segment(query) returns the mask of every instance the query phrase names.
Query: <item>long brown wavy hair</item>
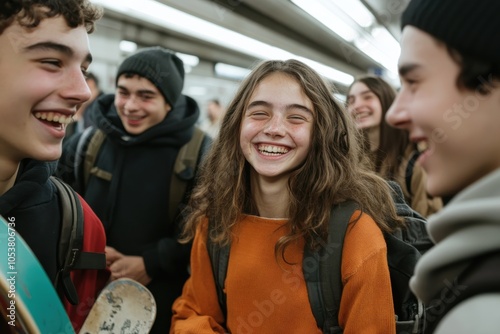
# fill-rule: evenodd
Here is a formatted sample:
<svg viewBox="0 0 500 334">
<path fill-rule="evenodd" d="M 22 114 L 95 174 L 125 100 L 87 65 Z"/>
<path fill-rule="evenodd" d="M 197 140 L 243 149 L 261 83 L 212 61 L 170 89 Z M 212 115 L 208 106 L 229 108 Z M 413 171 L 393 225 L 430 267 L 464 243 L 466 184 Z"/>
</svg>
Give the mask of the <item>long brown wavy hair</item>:
<svg viewBox="0 0 500 334">
<path fill-rule="evenodd" d="M 187 218 L 182 237 L 181 242 L 188 242 L 193 238 L 202 217 L 206 216 L 214 227 L 209 236 L 213 242 L 223 245 L 231 241 L 231 230 L 245 214 L 256 213 L 256 208 L 250 185 L 250 166 L 246 161 L 241 149 L 239 139 L 242 119 L 252 94 L 260 82 L 269 75 L 277 72 L 285 74 L 297 81 L 313 104 L 313 125 L 310 150 L 303 164 L 290 174 L 288 188 L 290 200 L 288 211 L 287 234 L 279 240 L 275 247 L 275 255 L 284 258 L 284 251 L 289 244 L 300 238 L 304 238 L 307 244 L 314 249 L 319 247 L 321 240 L 326 240 L 328 231 L 328 222 L 332 205 L 350 199 L 356 201 L 363 212 L 367 212 L 377 223 L 383 231 L 391 231 L 404 224 L 397 218 L 389 189 L 385 181 L 370 171 L 364 162 L 365 156 L 360 145 L 360 136 L 351 117 L 343 107 L 333 96 L 334 88 L 330 86 L 310 67 L 299 61 L 291 59 L 286 61 L 273 60 L 260 63 L 241 84 L 224 117 L 219 135 L 206 157 L 200 169 L 198 184 L 193 191 L 188 208 Z"/>
<path fill-rule="evenodd" d="M 399 168 L 405 157 L 405 152 L 408 146 L 415 145 L 410 142 L 408 134 L 406 130 L 396 128 L 389 126 L 385 120 L 386 115 L 396 96 L 396 91 L 385 81 L 381 78 L 373 76 L 363 76 L 356 79 L 350 86 L 348 90 L 350 92 L 354 84 L 359 82 L 365 84 L 370 91 L 377 97 L 380 102 L 382 111 L 381 121 L 379 127 L 379 147 L 372 156 L 373 160 L 374 170 L 386 179 L 395 179 Z M 365 146 L 367 154 L 371 154 L 367 138 L 365 138 Z"/>
<path fill-rule="evenodd" d="M 102 15 L 102 9 L 88 0 L 2 0 L 0 6 L 0 34 L 16 20 L 22 27 L 29 28 L 34 28 L 38 26 L 43 19 L 55 17 L 59 15 L 64 17 L 69 27 L 75 28 L 81 25 L 85 26 L 88 33 L 94 32 L 94 24 Z"/>
</svg>

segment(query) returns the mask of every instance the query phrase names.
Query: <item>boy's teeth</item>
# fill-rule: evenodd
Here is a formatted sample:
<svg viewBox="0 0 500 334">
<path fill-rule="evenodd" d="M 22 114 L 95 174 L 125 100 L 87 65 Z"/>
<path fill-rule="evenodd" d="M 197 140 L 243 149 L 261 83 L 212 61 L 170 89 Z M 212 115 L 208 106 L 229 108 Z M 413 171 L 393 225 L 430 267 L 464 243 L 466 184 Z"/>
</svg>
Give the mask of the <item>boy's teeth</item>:
<svg viewBox="0 0 500 334">
<path fill-rule="evenodd" d="M 39 119 L 44 120 L 51 122 L 54 122 L 62 124 L 68 124 L 74 121 L 71 116 L 68 116 L 59 114 L 55 114 L 52 112 L 47 113 L 43 113 L 37 112 L 36 114 L 35 112 L 35 117 Z"/>
</svg>

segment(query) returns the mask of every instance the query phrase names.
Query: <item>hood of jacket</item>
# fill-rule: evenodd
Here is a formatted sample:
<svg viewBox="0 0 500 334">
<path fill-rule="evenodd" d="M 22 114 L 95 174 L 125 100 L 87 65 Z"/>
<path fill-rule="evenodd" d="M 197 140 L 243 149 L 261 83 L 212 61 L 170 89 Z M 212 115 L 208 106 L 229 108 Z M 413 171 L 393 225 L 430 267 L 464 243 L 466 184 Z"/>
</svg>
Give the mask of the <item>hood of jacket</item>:
<svg viewBox="0 0 500 334">
<path fill-rule="evenodd" d="M 15 209 L 29 207 L 33 205 L 38 205 L 40 201 L 47 200 L 52 194 L 51 192 L 46 195 L 46 190 L 52 188 L 46 188 L 46 185 L 50 176 L 55 172 L 57 162 L 45 162 L 28 159 L 24 159 L 20 164 L 15 183 L 13 187 L 0 197 L 0 214 L 5 215 Z"/>
<path fill-rule="evenodd" d="M 448 287 L 453 284 L 454 278 L 459 274 L 476 258 L 482 255 L 493 251 L 500 250 L 500 168 L 465 189 L 454 197 L 441 211 L 429 217 L 427 226 L 430 237 L 437 244 L 422 256 L 417 264 L 414 275 L 410 282 L 411 289 L 424 303 L 428 303 L 443 290 L 443 286 Z"/>
<path fill-rule="evenodd" d="M 126 146 L 140 145 L 157 146 L 181 146 L 190 140 L 200 113 L 198 106 L 194 99 L 184 95 L 181 95 L 173 109 L 169 111 L 164 120 L 138 135 L 132 135 L 127 133 L 119 117 L 114 104 L 114 94 L 108 94 L 99 97 L 96 101 L 89 106 L 90 117 L 94 125 L 107 134 L 111 141 L 119 145 Z"/>
</svg>

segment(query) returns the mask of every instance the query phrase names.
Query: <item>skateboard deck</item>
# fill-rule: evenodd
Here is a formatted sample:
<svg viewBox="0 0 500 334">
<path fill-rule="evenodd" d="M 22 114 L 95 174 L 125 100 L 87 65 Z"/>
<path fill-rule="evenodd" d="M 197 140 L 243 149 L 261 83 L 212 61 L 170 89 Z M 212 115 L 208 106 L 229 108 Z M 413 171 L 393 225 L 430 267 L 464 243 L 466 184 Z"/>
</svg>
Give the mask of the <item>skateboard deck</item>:
<svg viewBox="0 0 500 334">
<path fill-rule="evenodd" d="M 121 278 L 110 283 L 102 290 L 94 305 L 86 319 L 79 334 L 110 334 L 114 333 L 127 334 L 148 334 L 154 322 L 156 315 L 156 304 L 153 296 L 149 290 L 141 284 L 131 279 L 125 278 Z"/>
<path fill-rule="evenodd" d="M 29 247 L 15 229 L 15 217 L 0 217 L 0 301 L 1 307 L 0 328 L 1 332 L 38 334 L 63 333 L 74 333 L 73 328 L 57 293 L 38 260 Z"/>
<path fill-rule="evenodd" d="M 40 263 L 29 247 L 15 229 L 15 217 L 0 217 L 0 334 L 75 334 L 74 330 L 58 295 Z M 148 289 L 136 281 L 129 279 L 119 279 L 108 284 L 101 292 L 79 333 L 84 334 L 145 334 L 149 332 L 156 315 L 156 304 L 154 298 Z"/>
</svg>

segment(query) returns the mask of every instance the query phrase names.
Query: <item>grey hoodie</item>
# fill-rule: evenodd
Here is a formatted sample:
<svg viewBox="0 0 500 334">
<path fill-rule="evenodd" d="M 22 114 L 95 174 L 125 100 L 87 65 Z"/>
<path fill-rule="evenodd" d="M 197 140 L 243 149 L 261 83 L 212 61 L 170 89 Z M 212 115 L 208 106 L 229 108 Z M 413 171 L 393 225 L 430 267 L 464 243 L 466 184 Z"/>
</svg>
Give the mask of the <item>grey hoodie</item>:
<svg viewBox="0 0 500 334">
<path fill-rule="evenodd" d="M 415 273 L 410 282 L 411 290 L 427 305 L 436 304 L 436 296 L 448 296 L 449 300 L 460 293 L 461 286 L 456 284 L 455 277 L 482 255 L 497 251 L 500 257 L 500 168 L 465 189 L 454 197 L 447 206 L 437 213 L 429 217 L 427 227 L 430 236 L 436 244 L 419 261 L 415 269 Z M 434 333 L 438 334 L 461 333 L 500 333 L 500 293 L 489 293 L 470 298 L 454 308 L 442 319 Z M 440 311 L 439 307 L 429 310 L 428 316 L 437 316 Z"/>
</svg>

